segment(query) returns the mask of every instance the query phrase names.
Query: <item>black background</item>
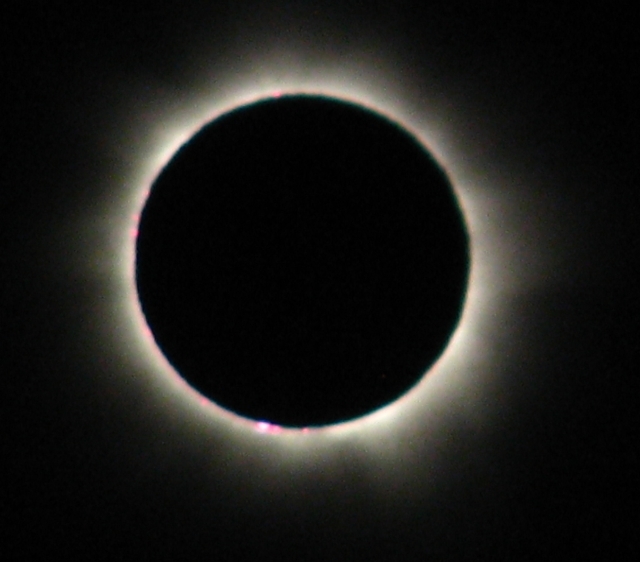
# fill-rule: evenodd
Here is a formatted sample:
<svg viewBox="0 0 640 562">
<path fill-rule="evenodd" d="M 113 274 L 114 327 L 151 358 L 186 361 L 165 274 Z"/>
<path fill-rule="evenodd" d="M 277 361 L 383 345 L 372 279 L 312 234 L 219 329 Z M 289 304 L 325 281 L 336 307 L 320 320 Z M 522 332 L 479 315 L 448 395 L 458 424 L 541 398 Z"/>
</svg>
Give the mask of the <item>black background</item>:
<svg viewBox="0 0 640 562">
<path fill-rule="evenodd" d="M 465 2 L 306 3 L 182 2 L 166 5 L 134 1 L 94 5 L 57 2 L 7 3 L 2 12 L 2 87 L 4 94 L 2 136 L 0 293 L 2 346 L 3 414 L 2 558 L 19 560 L 77 554 L 85 558 L 191 559 L 206 555 L 232 561 L 249 555 L 277 559 L 530 559 L 590 556 L 610 560 L 632 560 L 637 550 L 638 397 L 635 372 L 638 343 L 636 162 L 637 111 L 632 89 L 637 77 L 633 18 L 616 1 L 593 7 L 536 3 L 487 6 Z M 481 454 L 468 436 L 448 449 L 460 461 L 446 488 L 428 496 L 420 492 L 420 475 L 414 476 L 415 499 L 386 512 L 367 494 L 349 495 L 350 483 L 324 475 L 322 494 L 313 494 L 301 483 L 300 498 L 309 492 L 310 502 L 287 503 L 277 492 L 253 496 L 222 484 L 204 490 L 195 474 L 203 470 L 193 455 L 186 455 L 180 469 L 135 472 L 145 457 L 157 462 L 156 441 L 143 442 L 125 411 L 135 404 L 125 395 L 96 393 L 90 377 L 112 377 L 107 364 L 79 371 L 73 358 L 84 345 L 71 327 L 92 312 L 84 304 L 97 287 L 64 274 L 65 264 L 78 258 L 50 243 L 67 219 L 92 207 L 99 160 L 112 157 L 97 140 L 115 102 L 113 77 L 153 84 L 178 77 L 198 40 L 223 43 L 264 34 L 257 21 L 273 26 L 338 57 L 361 36 L 405 52 L 413 65 L 456 85 L 477 109 L 476 131 L 492 121 L 509 123 L 510 156 L 538 168 L 542 184 L 564 202 L 557 221 L 578 221 L 582 228 L 571 259 L 581 266 L 565 282 L 521 300 L 519 313 L 530 352 L 524 361 L 510 365 L 513 387 L 533 380 L 538 390 L 509 410 L 481 468 L 471 461 Z M 96 306 L 95 323 L 107 321 Z"/>
</svg>

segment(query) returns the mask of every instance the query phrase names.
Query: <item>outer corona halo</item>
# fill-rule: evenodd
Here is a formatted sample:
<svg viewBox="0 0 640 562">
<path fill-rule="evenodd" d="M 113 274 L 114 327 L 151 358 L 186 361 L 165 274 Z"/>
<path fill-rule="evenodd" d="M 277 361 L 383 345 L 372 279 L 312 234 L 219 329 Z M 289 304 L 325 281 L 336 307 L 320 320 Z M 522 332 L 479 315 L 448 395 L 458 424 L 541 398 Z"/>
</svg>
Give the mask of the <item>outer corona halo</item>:
<svg viewBox="0 0 640 562">
<path fill-rule="evenodd" d="M 242 445 L 238 463 L 246 453 L 269 460 L 266 466 L 281 467 L 283 462 L 331 462 L 343 442 L 354 459 L 361 450 L 392 463 L 404 457 L 407 470 L 417 458 L 410 448 L 398 446 L 423 434 L 426 426 L 433 442 L 446 439 L 444 426 L 456 418 L 472 419 L 476 427 L 490 428 L 491 420 L 500 415 L 499 409 L 487 408 L 503 370 L 518 356 L 522 346 L 513 339 L 514 322 L 509 311 L 511 299 L 548 280 L 550 262 L 542 258 L 544 233 L 553 231 L 553 225 L 541 219 L 533 232 L 522 228 L 524 216 L 537 215 L 533 189 L 527 190 L 529 178 L 510 168 L 487 166 L 485 146 L 499 130 L 466 135 L 474 120 L 475 107 L 448 92 L 445 83 L 435 80 L 429 85 L 407 82 L 406 75 L 417 70 L 389 56 L 370 57 L 370 46 L 345 62 L 298 60 L 299 50 L 278 48 L 248 57 L 244 68 L 211 65 L 206 59 L 189 80 L 190 87 L 176 91 L 139 85 L 113 118 L 103 149 L 114 154 L 120 167 L 112 163 L 104 170 L 101 206 L 71 227 L 82 229 L 84 241 L 77 254 L 84 256 L 78 268 L 108 285 L 98 306 L 106 319 L 93 348 L 115 372 L 122 373 L 119 383 L 124 392 L 133 392 L 147 403 L 139 416 L 169 416 L 186 424 L 183 438 L 193 441 L 194 448 L 210 447 L 210 441 Z M 176 152 L 206 124 L 233 110 L 267 98 L 301 94 L 331 97 L 362 106 L 400 125 L 418 140 L 447 173 L 465 219 L 469 237 L 470 270 L 462 315 L 446 349 L 418 384 L 398 400 L 366 416 L 343 423 L 293 430 L 263 420 L 255 421 L 233 414 L 212 402 L 184 382 L 157 347 L 140 308 L 135 287 L 135 248 L 140 218 L 152 184 Z M 505 340 L 509 340 L 509 355 L 496 352 Z M 526 266 L 518 258 L 520 247 L 528 250 Z M 278 434 L 280 438 L 266 444 L 264 435 Z M 518 190 L 510 193 L 514 177 L 518 177 Z"/>
</svg>

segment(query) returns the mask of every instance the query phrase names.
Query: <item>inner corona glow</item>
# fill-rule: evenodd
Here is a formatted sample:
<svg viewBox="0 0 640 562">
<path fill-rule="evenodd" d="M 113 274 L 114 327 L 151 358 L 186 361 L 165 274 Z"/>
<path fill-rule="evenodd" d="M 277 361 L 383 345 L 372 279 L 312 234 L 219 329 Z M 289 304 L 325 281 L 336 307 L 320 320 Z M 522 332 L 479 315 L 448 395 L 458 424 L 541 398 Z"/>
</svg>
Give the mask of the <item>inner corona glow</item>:
<svg viewBox="0 0 640 562">
<path fill-rule="evenodd" d="M 136 110 L 148 116 L 153 127 L 140 123 L 130 129 L 131 138 L 124 142 L 133 152 L 131 168 L 124 172 L 119 190 L 110 189 L 109 201 L 100 213 L 108 231 L 109 247 L 105 252 L 104 245 L 91 260 L 93 272 L 102 279 L 107 278 L 110 289 L 101 312 L 115 321 L 106 327 L 105 339 L 115 351 L 111 360 L 121 368 L 137 372 L 171 405 L 196 420 L 205 420 L 220 433 L 240 439 L 245 446 L 258 446 L 262 439 L 270 439 L 270 453 L 275 463 L 303 452 L 328 455 L 337 442 L 346 441 L 382 455 L 398 455 L 397 442 L 403 437 L 410 440 L 427 425 L 436 432 L 438 415 L 453 408 L 481 423 L 492 413 L 482 405 L 493 383 L 492 373 L 509 358 L 495 352 L 493 342 L 505 333 L 500 329 L 508 323 L 508 296 L 526 291 L 540 276 L 541 263 L 528 263 L 526 269 L 513 258 L 522 243 L 510 201 L 502 196 L 507 180 L 473 165 L 474 157 L 456 139 L 465 126 L 464 112 L 458 108 L 450 114 L 427 102 L 424 92 L 399 87 L 391 69 L 386 74 L 374 65 L 364 79 L 361 66 L 356 74 L 348 67 L 329 72 L 320 68 L 313 79 L 308 71 L 282 71 L 282 64 L 263 65 L 260 77 L 248 72 L 246 82 L 230 76 L 224 88 L 205 82 L 175 108 L 173 100 L 158 110 L 157 99 Z M 458 197 L 469 232 L 471 261 L 468 288 L 461 319 L 444 353 L 415 388 L 394 403 L 357 420 L 323 428 L 289 429 L 271 425 L 268 420 L 256 423 L 231 414 L 199 395 L 178 376 L 156 346 L 138 304 L 134 278 L 135 238 L 139 215 L 155 179 L 177 150 L 205 124 L 236 107 L 246 105 L 268 96 L 311 94 L 335 98 L 361 105 L 400 124 L 419 140 L 445 170 Z M 116 263 L 111 265 L 105 255 L 115 255 Z M 91 228 L 95 233 L 96 217 L 91 217 Z M 514 343 L 511 348 L 511 357 L 518 351 Z M 114 151 L 117 142 L 106 141 Z"/>
</svg>

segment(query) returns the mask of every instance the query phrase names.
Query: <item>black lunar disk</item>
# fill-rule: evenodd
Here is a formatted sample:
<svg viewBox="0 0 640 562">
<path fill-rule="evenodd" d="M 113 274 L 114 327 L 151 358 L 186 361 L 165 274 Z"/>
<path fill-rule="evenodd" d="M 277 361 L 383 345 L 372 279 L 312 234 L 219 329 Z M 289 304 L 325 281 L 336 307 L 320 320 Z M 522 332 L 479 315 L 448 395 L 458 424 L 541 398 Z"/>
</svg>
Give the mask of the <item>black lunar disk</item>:
<svg viewBox="0 0 640 562">
<path fill-rule="evenodd" d="M 223 408 L 247 418 L 292 427 L 320 426 L 353 419 L 390 403 L 414 387 L 443 352 L 460 318 L 469 271 L 468 235 L 460 208 L 445 173 L 417 140 L 397 123 L 353 103 L 321 96 L 293 95 L 267 99 L 232 110 L 203 127 L 178 151 L 157 177 L 141 214 L 136 257 L 136 281 L 141 308 L 160 350 L 187 384 Z"/>
</svg>

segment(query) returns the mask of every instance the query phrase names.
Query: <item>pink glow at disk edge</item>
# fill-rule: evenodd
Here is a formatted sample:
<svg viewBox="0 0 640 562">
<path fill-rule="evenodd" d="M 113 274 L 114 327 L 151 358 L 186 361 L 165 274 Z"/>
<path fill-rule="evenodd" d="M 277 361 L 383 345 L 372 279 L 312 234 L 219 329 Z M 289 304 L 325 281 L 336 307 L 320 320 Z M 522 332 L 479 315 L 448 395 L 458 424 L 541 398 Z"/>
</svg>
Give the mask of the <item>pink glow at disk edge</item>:
<svg viewBox="0 0 640 562">
<path fill-rule="evenodd" d="M 259 433 L 276 434 L 281 433 L 284 429 L 280 426 L 264 421 L 260 421 L 255 423 L 255 428 Z"/>
</svg>

